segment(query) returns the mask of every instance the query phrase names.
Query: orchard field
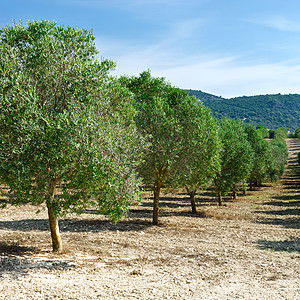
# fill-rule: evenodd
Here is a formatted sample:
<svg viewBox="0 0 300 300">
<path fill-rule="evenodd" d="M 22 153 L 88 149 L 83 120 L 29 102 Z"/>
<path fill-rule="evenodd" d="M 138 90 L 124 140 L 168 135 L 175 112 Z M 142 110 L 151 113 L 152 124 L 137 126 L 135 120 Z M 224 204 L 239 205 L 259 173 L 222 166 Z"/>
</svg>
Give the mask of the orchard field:
<svg viewBox="0 0 300 300">
<path fill-rule="evenodd" d="M 192 215 L 188 196 L 182 192 L 164 191 L 160 201 L 160 218 L 158 226 L 152 226 L 152 202 L 151 193 L 144 193 L 142 205 L 131 208 L 127 218 L 116 224 L 90 210 L 79 216 L 70 215 L 59 221 L 65 248 L 64 253 L 58 254 L 51 253 L 51 241 L 46 208 L 37 214 L 37 207 L 28 204 L 17 207 L 8 207 L 0 210 L 0 299 L 300 299 L 300 173 L 296 156 L 300 149 L 300 142 L 295 139 L 288 139 L 289 157 L 287 169 L 281 181 L 261 187 L 238 196 L 237 201 L 226 197 L 223 206 L 218 207 L 215 197 L 208 190 L 197 196 L 197 215 Z"/>
</svg>

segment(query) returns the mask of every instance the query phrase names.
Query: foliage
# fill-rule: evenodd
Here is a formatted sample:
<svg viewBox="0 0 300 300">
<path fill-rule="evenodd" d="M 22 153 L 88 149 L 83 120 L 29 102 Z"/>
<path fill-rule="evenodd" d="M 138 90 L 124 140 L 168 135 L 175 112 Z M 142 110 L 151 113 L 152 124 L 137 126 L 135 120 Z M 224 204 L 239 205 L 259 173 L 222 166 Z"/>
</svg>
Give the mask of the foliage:
<svg viewBox="0 0 300 300">
<path fill-rule="evenodd" d="M 283 128 L 279 128 L 275 130 L 274 133 L 274 137 L 272 138 L 280 140 L 285 140 L 287 137 L 287 129 Z"/>
<path fill-rule="evenodd" d="M 214 180 L 215 189 L 219 199 L 219 203 L 221 206 L 221 196 L 227 194 L 230 190 L 234 189 L 236 185 L 241 184 L 248 179 L 253 165 L 253 150 L 250 143 L 247 139 L 247 135 L 241 122 L 229 119 L 223 119 L 219 121 L 220 127 L 220 135 L 223 146 L 223 150 L 221 154 L 221 170 L 217 174 Z"/>
<path fill-rule="evenodd" d="M 246 131 L 248 141 L 249 141 L 254 152 L 253 161 L 253 165 L 250 174 L 249 178 L 250 188 L 254 186 L 260 186 L 264 182 L 268 180 L 268 172 L 273 161 L 274 160 L 272 150 L 269 142 L 262 137 L 260 129 L 256 129 L 251 125 L 245 125 L 245 133 Z"/>
<path fill-rule="evenodd" d="M 188 93 L 172 86 L 163 78 L 156 78 L 152 77 L 150 71 L 145 71 L 138 77 L 121 77 L 120 81 L 134 93 L 136 98 L 135 106 L 138 111 L 136 119 L 136 123 L 140 131 L 150 144 L 149 150 L 145 152 L 144 162 L 138 170 L 144 179 L 145 184 L 153 185 L 154 195 L 154 202 L 153 223 L 157 225 L 158 219 L 158 206 L 160 189 L 167 180 L 173 184 L 186 185 L 188 181 L 196 187 L 200 184 L 204 184 L 212 175 L 217 167 L 218 138 L 209 141 L 209 137 L 216 133 L 216 127 L 209 111 L 194 98 L 189 97 Z M 200 155 L 195 162 L 197 166 L 206 159 L 205 165 L 209 173 L 205 174 L 203 167 L 193 174 L 192 164 L 198 154 Z M 212 162 L 212 157 L 216 157 L 216 162 Z M 215 149 L 211 148 L 215 145 Z M 207 152 L 211 149 L 211 153 Z"/>
<path fill-rule="evenodd" d="M 220 154 L 221 144 L 218 132 L 218 126 L 216 121 L 211 115 L 209 110 L 201 104 L 198 100 L 193 97 L 187 97 L 182 103 L 181 110 L 184 110 L 183 119 L 181 121 L 183 128 L 185 142 L 184 147 L 184 152 L 177 161 L 174 173 L 170 179 L 170 184 L 174 187 L 185 187 L 190 197 L 192 208 L 192 212 L 196 214 L 196 209 L 194 197 L 198 189 L 207 187 L 212 181 L 216 173 L 220 168 Z"/>
<path fill-rule="evenodd" d="M 134 93 L 136 99 L 135 104 L 138 113 L 135 119 L 140 133 L 144 135 L 150 145 L 149 149 L 145 153 L 144 164 L 140 166 L 139 171 L 143 178 L 146 184 L 153 184 L 158 174 L 167 173 L 174 168 L 174 165 L 179 155 L 183 151 L 182 134 L 183 129 L 180 123 L 177 111 L 180 105 L 180 101 L 184 92 L 174 88 L 163 78 L 156 78 L 152 77 L 150 71 L 146 71 L 141 73 L 139 77 L 121 77 L 120 82 Z"/>
<path fill-rule="evenodd" d="M 46 202 L 49 212 L 54 217 L 62 216 L 68 212 L 80 212 L 89 205 L 96 205 L 101 211 L 117 220 L 126 212 L 128 205 L 139 200 L 139 182 L 134 171 L 138 163 L 143 141 L 139 137 L 134 121 L 135 111 L 131 104 L 131 94 L 107 73 L 115 66 L 113 62 L 103 59 L 100 63 L 96 58 L 97 53 L 92 32 L 71 28 L 63 28 L 50 21 L 28 22 L 27 27 L 20 23 L 0 29 L 0 80 L 2 84 L 0 88 L 0 179 L 10 186 L 9 202 L 17 205 L 24 201 L 29 201 L 35 204 Z"/>
<path fill-rule="evenodd" d="M 285 170 L 285 167 L 287 163 L 288 153 L 288 149 L 285 140 L 279 139 L 273 139 L 270 144 L 271 145 L 273 160 L 268 173 L 269 173 L 269 177 L 271 181 L 275 181 L 279 180 L 282 176 Z"/>
<path fill-rule="evenodd" d="M 270 136 L 269 130 L 262 126 L 263 125 L 258 125 L 257 127 L 256 125 L 256 130 L 259 135 L 263 138 L 269 138 Z"/>
<path fill-rule="evenodd" d="M 212 180 L 220 167 L 220 158 L 221 142 L 218 132 L 219 128 L 217 122 L 210 114 L 209 110 L 193 98 L 189 97 L 187 103 L 186 112 L 184 116 L 188 121 L 182 120 L 186 142 L 185 152 L 184 153 L 176 166 L 175 173 L 172 184 L 181 187 L 187 186 L 189 190 L 196 190 L 200 187 L 206 187 Z"/>
<path fill-rule="evenodd" d="M 255 126 L 262 125 L 267 128 L 272 129 L 283 127 L 293 132 L 298 127 L 300 127 L 300 95 L 294 94 L 283 95 L 279 94 L 270 95 L 246 96 L 227 99 L 195 90 L 188 90 L 191 96 L 195 96 L 202 101 L 204 105 L 208 107 L 216 118 L 220 119 L 223 117 L 239 120 L 244 120 L 243 123 L 251 124 Z"/>
<path fill-rule="evenodd" d="M 297 128 L 295 131 L 294 135 L 296 136 L 294 137 L 299 139 L 300 137 L 300 128 Z"/>
</svg>

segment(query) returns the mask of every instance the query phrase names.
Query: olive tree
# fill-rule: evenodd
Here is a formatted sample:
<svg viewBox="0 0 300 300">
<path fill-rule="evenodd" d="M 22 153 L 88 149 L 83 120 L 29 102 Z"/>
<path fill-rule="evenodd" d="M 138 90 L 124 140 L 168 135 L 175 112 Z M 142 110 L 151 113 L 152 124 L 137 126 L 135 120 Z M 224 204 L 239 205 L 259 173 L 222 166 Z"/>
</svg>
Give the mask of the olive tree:
<svg viewBox="0 0 300 300">
<path fill-rule="evenodd" d="M 285 167 L 287 163 L 288 155 L 288 150 L 287 145 L 285 140 L 287 137 L 287 130 L 284 128 L 279 128 L 274 131 L 274 137 L 270 144 L 272 152 L 272 156 L 273 158 L 272 163 L 270 166 L 268 174 L 269 174 L 269 178 L 271 181 L 275 181 L 279 180 L 282 176 L 285 170 Z"/>
<path fill-rule="evenodd" d="M 190 197 L 192 213 L 196 213 L 196 208 L 195 195 L 200 188 L 204 188 L 210 185 L 217 172 L 220 168 L 220 156 L 221 144 L 218 132 L 219 128 L 215 119 L 211 115 L 209 109 L 205 107 L 196 99 L 189 97 L 186 102 L 186 112 L 184 116 L 189 122 L 181 122 L 185 125 L 184 133 L 186 141 L 186 145 L 184 153 L 181 157 L 176 166 L 174 175 L 171 179 L 171 185 L 178 187 L 184 187 Z"/>
<path fill-rule="evenodd" d="M 140 166 L 139 171 L 145 183 L 150 184 L 153 188 L 153 224 L 158 224 L 159 208 L 159 197 L 162 185 L 171 182 L 177 178 L 177 185 L 179 180 L 178 171 L 182 170 L 187 177 L 181 176 L 181 186 L 187 185 L 188 180 L 191 185 L 193 190 L 201 183 L 206 180 L 205 174 L 199 174 L 204 171 L 200 169 L 198 175 L 194 174 L 198 181 L 192 182 L 189 172 L 191 169 L 192 159 L 196 157 L 202 150 L 204 156 L 210 158 L 206 148 L 209 143 L 208 139 L 215 130 L 215 126 L 211 118 L 208 110 L 198 103 L 196 99 L 189 96 L 187 92 L 174 87 L 163 78 L 158 78 L 152 77 L 150 71 L 146 71 L 141 73 L 139 77 L 121 77 L 120 81 L 134 93 L 136 99 L 135 106 L 138 112 L 136 119 L 136 123 L 140 132 L 147 140 L 150 146 L 144 155 L 144 163 Z M 213 173 L 214 166 L 207 171 Z M 211 155 L 214 156 L 216 152 L 213 149 Z M 207 127 L 212 124 L 212 129 Z M 186 160 L 188 155 L 190 161 Z M 208 161 L 207 165 L 211 165 Z"/>
<path fill-rule="evenodd" d="M 299 140 L 300 136 L 300 128 L 298 128 L 296 129 L 294 134 L 295 138 L 298 138 Z"/>
<path fill-rule="evenodd" d="M 119 84 L 108 72 L 115 66 L 112 61 L 104 59 L 98 61 L 96 57 L 97 53 L 92 32 L 75 28 L 57 26 L 55 22 L 44 21 L 23 23 L 0 28 L 0 180 L 9 186 L 9 203 L 17 205 L 27 201 L 36 204 L 47 204 L 53 251 L 62 252 L 62 244 L 59 232 L 58 219 L 69 212 L 81 213 L 87 206 L 93 205 L 114 220 L 120 219 L 130 204 L 140 200 L 139 185 L 135 170 L 138 163 L 143 142 L 138 133 L 134 121 L 135 111 L 131 103 L 131 93 Z"/>
<path fill-rule="evenodd" d="M 254 153 L 253 159 L 253 163 L 251 171 L 249 177 L 249 185 L 251 190 L 255 186 L 260 186 L 264 182 L 268 180 L 269 170 L 273 162 L 273 155 L 270 143 L 266 140 L 265 140 L 261 134 L 261 132 L 256 129 L 251 125 L 245 125 L 245 131 L 247 135 L 247 138 L 250 143 Z"/>
<path fill-rule="evenodd" d="M 269 138 L 269 130 L 261 125 L 257 125 L 259 126 L 256 126 L 256 130 L 262 138 Z"/>
<path fill-rule="evenodd" d="M 270 144 L 272 152 L 272 158 L 273 156 L 272 162 L 268 171 L 269 179 L 274 182 L 275 181 L 280 180 L 285 170 L 285 166 L 287 165 L 288 154 L 288 150 L 287 145 L 285 140 L 280 138 L 275 138 L 277 139 L 272 140 Z"/>
<path fill-rule="evenodd" d="M 274 139 L 283 140 L 285 140 L 287 137 L 287 129 L 285 128 L 279 128 L 275 130 L 274 133 Z"/>
<path fill-rule="evenodd" d="M 248 179 L 253 163 L 253 151 L 251 145 L 247 139 L 247 135 L 245 132 L 242 122 L 229 119 L 223 119 L 219 121 L 220 129 L 220 137 L 222 142 L 221 163 L 221 168 L 214 179 L 214 185 L 218 198 L 219 205 L 222 205 L 222 196 L 226 195 L 231 190 L 235 190 L 235 187 L 239 184 L 243 184 Z"/>
</svg>

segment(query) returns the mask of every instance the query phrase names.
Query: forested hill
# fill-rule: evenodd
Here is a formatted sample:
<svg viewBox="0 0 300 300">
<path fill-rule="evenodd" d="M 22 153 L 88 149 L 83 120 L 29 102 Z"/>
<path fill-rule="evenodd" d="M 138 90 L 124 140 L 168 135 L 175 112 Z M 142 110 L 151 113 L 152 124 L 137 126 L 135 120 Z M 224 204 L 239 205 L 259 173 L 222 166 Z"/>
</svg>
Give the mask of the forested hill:
<svg viewBox="0 0 300 300">
<path fill-rule="evenodd" d="M 218 118 L 226 117 L 244 120 L 245 123 L 249 123 L 255 125 L 262 125 L 270 129 L 274 129 L 282 127 L 292 131 L 300 127 L 300 94 L 295 94 L 283 95 L 279 94 L 271 95 L 246 96 L 233 98 L 228 99 L 216 96 L 196 90 L 188 90 L 189 94 L 195 96 L 204 103 L 206 107 L 210 108 L 214 116 Z"/>
</svg>

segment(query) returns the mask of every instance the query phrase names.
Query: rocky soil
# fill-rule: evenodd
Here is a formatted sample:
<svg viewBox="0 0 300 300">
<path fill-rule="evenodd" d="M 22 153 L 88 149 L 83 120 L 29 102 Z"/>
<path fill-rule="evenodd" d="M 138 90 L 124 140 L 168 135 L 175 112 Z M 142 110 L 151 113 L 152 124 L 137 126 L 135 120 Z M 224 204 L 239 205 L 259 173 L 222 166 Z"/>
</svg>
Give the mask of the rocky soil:
<svg viewBox="0 0 300 300">
<path fill-rule="evenodd" d="M 290 153 L 288 168 L 283 179 L 275 184 L 268 184 L 234 200 L 228 198 L 223 207 L 218 207 L 209 190 L 197 196 L 198 212 L 195 216 L 190 213 L 189 198 L 183 193 L 173 193 L 165 191 L 161 198 L 160 222 L 159 226 L 151 226 L 152 204 L 150 194 L 145 193 L 142 205 L 131 208 L 128 218 L 117 224 L 112 223 L 91 209 L 80 216 L 72 215 L 59 222 L 65 249 L 64 254 L 52 255 L 47 215 L 45 208 L 37 214 L 37 207 L 26 205 L 19 207 L 9 207 L 0 210 L 0 299 L 253 299 L 300 299 L 300 173 L 296 159 L 296 153 L 300 151 L 300 143 L 294 139 L 288 141 Z"/>
</svg>

